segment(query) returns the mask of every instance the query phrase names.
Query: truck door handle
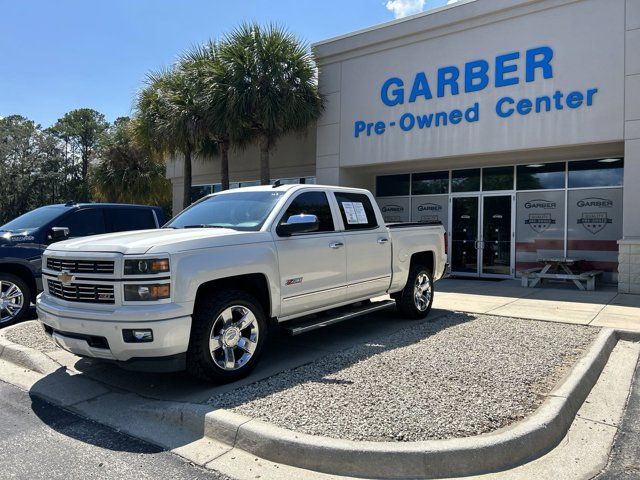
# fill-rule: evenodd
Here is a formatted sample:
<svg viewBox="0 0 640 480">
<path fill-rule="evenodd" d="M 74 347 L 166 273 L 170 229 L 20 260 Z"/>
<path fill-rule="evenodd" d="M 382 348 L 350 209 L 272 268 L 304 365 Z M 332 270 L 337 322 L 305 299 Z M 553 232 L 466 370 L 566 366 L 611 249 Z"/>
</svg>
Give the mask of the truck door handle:
<svg viewBox="0 0 640 480">
<path fill-rule="evenodd" d="M 333 249 L 337 249 L 345 245 L 341 242 L 331 242 L 329 245 L 329 247 Z"/>
<path fill-rule="evenodd" d="M 383 245 L 381 244 L 385 244 L 389 242 L 388 238 L 379 238 L 377 241 L 377 243 Z"/>
</svg>

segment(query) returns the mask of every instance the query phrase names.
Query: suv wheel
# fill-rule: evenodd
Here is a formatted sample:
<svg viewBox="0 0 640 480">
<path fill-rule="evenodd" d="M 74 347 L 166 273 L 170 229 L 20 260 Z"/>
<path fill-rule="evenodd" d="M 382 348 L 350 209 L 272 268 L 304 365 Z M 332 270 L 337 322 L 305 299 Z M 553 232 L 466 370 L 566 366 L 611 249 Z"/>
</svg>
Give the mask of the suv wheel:
<svg viewBox="0 0 640 480">
<path fill-rule="evenodd" d="M 11 274 L 4 273 L 0 273 L 0 328 L 8 326 L 18 322 L 23 318 L 31 303 L 31 293 L 29 287 L 21 278 Z"/>
<path fill-rule="evenodd" d="M 430 311 L 432 305 L 434 292 L 433 287 L 433 277 L 431 271 L 427 268 L 421 265 L 412 265 L 410 269 L 406 285 L 402 291 L 396 298 L 396 306 L 404 318 L 417 319 L 425 318 Z"/>
<path fill-rule="evenodd" d="M 255 367 L 267 339 L 268 330 L 265 315 L 260 305 L 253 296 L 241 291 L 229 291 L 217 292 L 210 297 L 199 301 L 194 311 L 189 348 L 187 355 L 187 370 L 197 378 L 216 383 L 225 383 L 235 381 L 248 375 Z"/>
</svg>

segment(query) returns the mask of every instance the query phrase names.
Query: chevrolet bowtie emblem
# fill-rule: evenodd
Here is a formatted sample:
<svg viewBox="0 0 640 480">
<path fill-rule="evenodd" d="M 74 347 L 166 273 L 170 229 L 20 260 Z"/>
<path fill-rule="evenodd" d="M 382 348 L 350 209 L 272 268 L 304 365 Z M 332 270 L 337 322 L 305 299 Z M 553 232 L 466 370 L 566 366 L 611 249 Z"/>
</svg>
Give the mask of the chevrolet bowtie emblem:
<svg viewBox="0 0 640 480">
<path fill-rule="evenodd" d="M 69 272 L 65 271 L 64 271 L 56 277 L 61 282 L 66 285 L 71 283 L 75 278 L 74 276 L 69 274 Z"/>
</svg>

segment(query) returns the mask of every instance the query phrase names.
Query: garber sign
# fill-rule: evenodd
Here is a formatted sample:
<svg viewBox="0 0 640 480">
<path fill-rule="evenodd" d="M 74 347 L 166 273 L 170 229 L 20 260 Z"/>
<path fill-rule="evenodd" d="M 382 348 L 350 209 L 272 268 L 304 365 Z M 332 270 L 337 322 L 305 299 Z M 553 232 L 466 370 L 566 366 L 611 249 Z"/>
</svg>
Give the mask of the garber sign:
<svg viewBox="0 0 640 480">
<path fill-rule="evenodd" d="M 486 60 L 476 60 L 465 63 L 463 67 L 449 66 L 438 68 L 434 75 L 429 76 L 426 72 L 419 72 L 412 78 L 391 77 L 384 81 L 380 90 L 380 99 L 385 106 L 392 107 L 430 101 L 436 98 L 479 92 L 488 87 L 499 88 L 545 80 L 553 78 L 553 49 L 547 46 L 541 46 L 521 52 L 516 51 L 496 56 L 491 63 Z M 401 113 L 392 121 L 372 120 L 355 120 L 353 132 L 356 139 L 383 135 L 391 129 L 398 128 L 404 132 L 458 124 L 479 122 L 481 115 L 481 105 L 477 101 L 464 107 L 446 111 L 429 112 L 422 114 L 407 112 Z M 592 88 L 584 91 L 563 92 L 558 90 L 552 95 L 515 99 L 509 96 L 500 97 L 492 109 L 499 118 L 508 118 L 517 115 L 539 114 L 553 110 L 573 109 L 592 106 L 598 89 Z"/>
</svg>

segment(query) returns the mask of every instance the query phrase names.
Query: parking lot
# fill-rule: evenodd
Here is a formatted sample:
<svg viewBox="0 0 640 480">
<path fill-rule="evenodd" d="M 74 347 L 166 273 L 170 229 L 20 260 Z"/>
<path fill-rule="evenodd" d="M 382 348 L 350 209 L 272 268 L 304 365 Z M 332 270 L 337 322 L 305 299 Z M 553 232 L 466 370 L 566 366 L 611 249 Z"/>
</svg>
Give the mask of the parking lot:
<svg viewBox="0 0 640 480">
<path fill-rule="evenodd" d="M 630 330 L 639 328 L 628 298 L 607 287 L 594 292 L 579 292 L 565 285 L 525 290 L 515 281 L 489 281 L 446 279 L 437 283 L 434 307 L 427 321 L 402 320 L 392 308 L 294 337 L 274 329 L 264 357 L 254 372 L 244 380 L 226 385 L 213 385 L 199 382 L 184 374 L 154 374 L 126 371 L 115 365 L 78 357 L 60 349 L 45 336 L 37 321 L 29 321 L 1 332 L 7 340 L 42 352 L 53 366 L 45 375 L 23 384 L 34 398 L 43 396 L 76 412 L 159 445 L 204 466 L 236 476 L 246 463 L 246 455 L 233 448 L 202 438 L 204 414 L 233 415 L 265 421 L 269 425 L 297 433 L 349 441 L 404 444 L 423 441 L 469 438 L 502 430 L 530 418 L 548 398 L 551 391 L 595 342 L 601 323 L 623 324 Z"/>
<path fill-rule="evenodd" d="M 70 370 L 113 387 L 137 393 L 149 398 L 206 404 L 211 398 L 267 378 L 279 373 L 296 368 L 360 345 L 379 343 L 404 329 L 416 327 L 416 322 L 400 319 L 392 309 L 338 324 L 293 338 L 275 330 L 264 357 L 254 372 L 247 378 L 229 385 L 213 386 L 204 385 L 183 374 L 155 374 L 128 372 L 114 365 L 89 359 L 84 359 L 63 351 L 47 341 L 35 323 L 8 333 L 10 340 L 43 350 L 53 359 Z M 509 317 L 596 326 L 604 326 L 640 330 L 640 322 L 636 306 L 640 306 L 637 296 L 619 295 L 615 289 L 606 287 L 593 292 L 583 292 L 564 285 L 534 289 L 522 288 L 518 281 L 484 281 L 465 279 L 446 279 L 437 283 L 434 307 L 429 317 L 430 322 L 456 311 L 472 314 L 501 315 L 507 323 Z M 467 315 L 466 320 L 475 318 Z"/>
</svg>

